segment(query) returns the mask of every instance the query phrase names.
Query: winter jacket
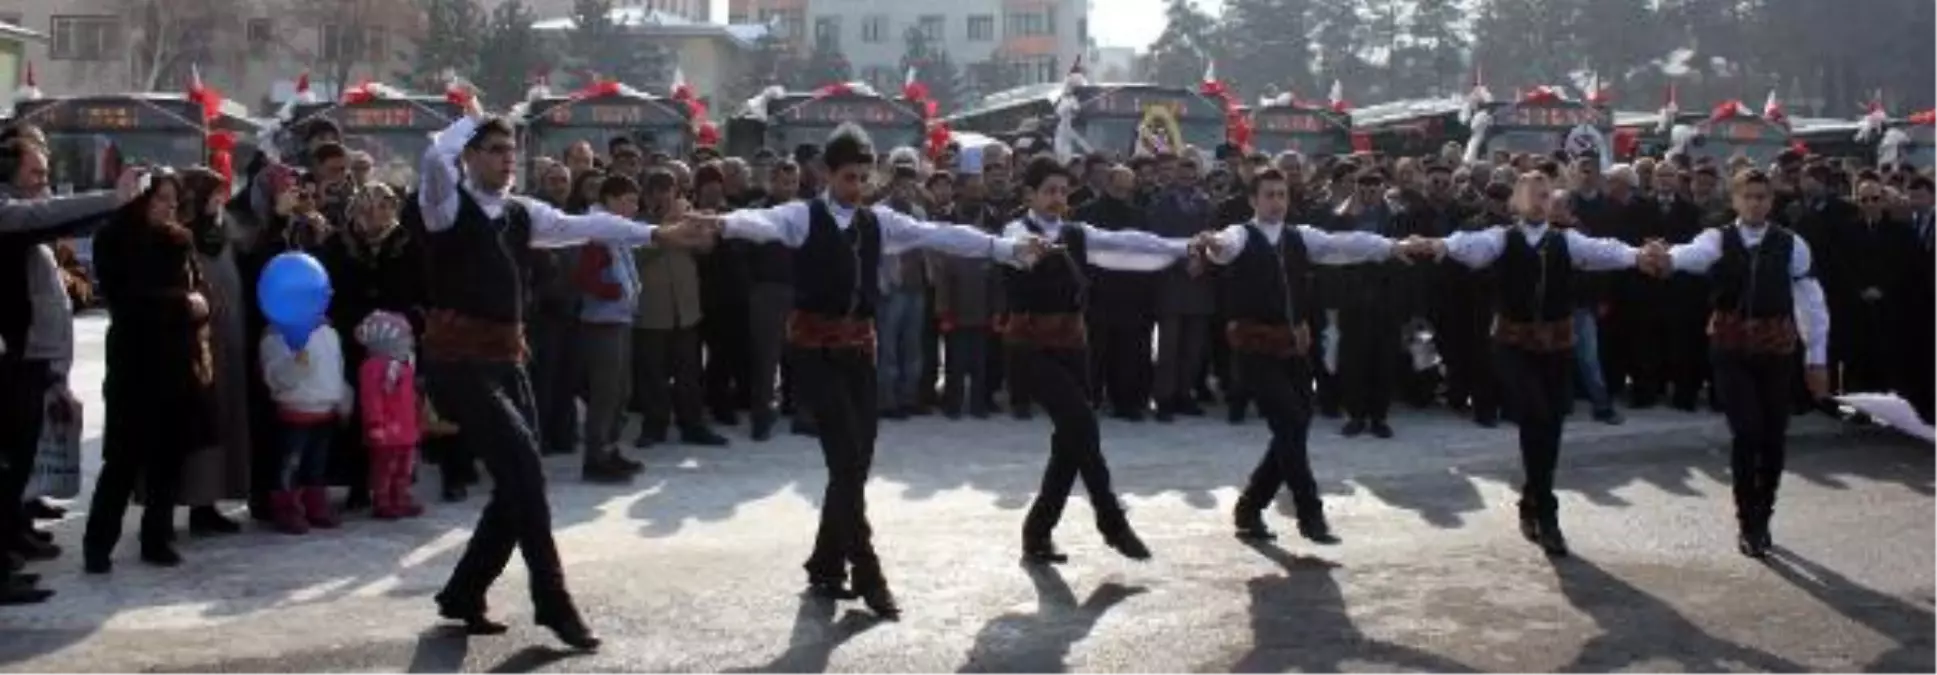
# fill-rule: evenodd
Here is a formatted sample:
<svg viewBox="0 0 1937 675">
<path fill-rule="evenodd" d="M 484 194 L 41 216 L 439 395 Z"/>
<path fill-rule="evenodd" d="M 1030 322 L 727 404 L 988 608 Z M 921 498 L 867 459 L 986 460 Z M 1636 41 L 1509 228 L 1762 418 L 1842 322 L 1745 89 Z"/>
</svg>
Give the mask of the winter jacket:
<svg viewBox="0 0 1937 675">
<path fill-rule="evenodd" d="M 415 447 L 421 439 L 421 425 L 418 393 L 415 387 L 415 370 L 410 362 L 373 354 L 359 366 L 357 390 L 366 440 L 369 447 Z"/>
</svg>

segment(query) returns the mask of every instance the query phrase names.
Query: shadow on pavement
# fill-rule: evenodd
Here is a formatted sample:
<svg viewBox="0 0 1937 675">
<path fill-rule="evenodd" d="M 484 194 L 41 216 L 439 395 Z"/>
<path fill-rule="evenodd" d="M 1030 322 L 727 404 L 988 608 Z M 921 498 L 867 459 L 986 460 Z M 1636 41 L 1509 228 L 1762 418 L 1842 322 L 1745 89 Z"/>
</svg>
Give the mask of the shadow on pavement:
<svg viewBox="0 0 1937 675">
<path fill-rule="evenodd" d="M 1386 671 L 1475 672 L 1471 666 L 1412 647 L 1385 642 L 1367 635 L 1356 625 L 1346 607 L 1342 587 L 1333 574 L 1339 564 L 1320 558 L 1295 555 L 1272 543 L 1251 542 L 1249 546 L 1284 569 L 1284 575 L 1255 577 L 1248 582 L 1253 649 L 1228 666 L 1213 663 L 1199 670 L 1228 670 L 1232 672 L 1340 672 L 1349 663 L 1359 664 L 1353 670 Z"/>
<path fill-rule="evenodd" d="M 1933 659 L 1933 630 L 1937 630 L 1932 610 L 1857 584 L 1848 578 L 1784 548 L 1778 547 L 1768 562 L 1769 568 L 1784 579 L 1849 619 L 1889 639 L 1898 640 L 1896 647 L 1861 668 L 1866 672 L 1932 672 L 1937 666 Z"/>
<path fill-rule="evenodd" d="M 1147 588 L 1128 586 L 1112 582 L 1101 584 L 1081 603 L 1056 567 L 1041 565 L 1024 565 L 1038 596 L 1036 612 L 1028 614 L 1010 613 L 995 617 L 979 631 L 964 663 L 957 671 L 964 673 L 1006 672 L 1060 673 L 1068 670 L 1066 662 L 1071 647 L 1089 635 L 1105 613 L 1124 601 L 1146 592 Z"/>
<path fill-rule="evenodd" d="M 453 673 L 462 672 L 469 650 L 469 636 L 456 627 L 445 625 L 424 631 L 418 639 L 405 673 Z"/>
<path fill-rule="evenodd" d="M 1566 601 L 1602 630 L 1587 642 L 1573 661 L 1555 669 L 1560 672 L 1608 672 L 1635 669 L 1659 669 L 1654 659 L 1670 659 L 1684 671 L 1703 672 L 1735 671 L 1743 668 L 1765 672 L 1796 672 L 1806 670 L 1804 666 L 1772 654 L 1711 635 L 1666 602 L 1614 576 L 1590 560 L 1577 557 L 1556 559 L 1552 562 L 1560 590 Z"/>
<path fill-rule="evenodd" d="M 788 648 L 771 662 L 750 668 L 729 670 L 733 673 L 821 673 L 827 670 L 833 652 L 852 638 L 880 624 L 882 620 L 871 613 L 849 610 L 837 622 L 834 618 L 837 608 L 836 601 L 808 592 L 803 592 L 789 639 Z"/>
</svg>

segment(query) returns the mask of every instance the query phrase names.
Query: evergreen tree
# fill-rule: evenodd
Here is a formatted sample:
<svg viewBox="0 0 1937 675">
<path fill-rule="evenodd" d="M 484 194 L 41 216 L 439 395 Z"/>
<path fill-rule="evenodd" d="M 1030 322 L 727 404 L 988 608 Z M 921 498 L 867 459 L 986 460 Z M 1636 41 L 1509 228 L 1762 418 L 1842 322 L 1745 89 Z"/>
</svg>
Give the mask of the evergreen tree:
<svg viewBox="0 0 1937 675">
<path fill-rule="evenodd" d="M 1214 25 L 1211 18 L 1188 0 L 1170 0 L 1166 10 L 1166 28 L 1149 47 L 1143 62 L 1144 78 L 1153 83 L 1167 86 L 1194 87 L 1201 82 L 1210 59 L 1218 57 L 1215 45 Z"/>
<path fill-rule="evenodd" d="M 474 80 L 492 108 L 504 108 L 522 100 L 528 85 L 527 78 L 550 61 L 550 54 L 532 26 L 537 19 L 535 12 L 521 0 L 508 0 L 494 9 L 483 35 L 477 57 L 478 67 Z"/>
<path fill-rule="evenodd" d="M 1404 81 L 1396 84 L 1397 95 L 1406 97 L 1463 94 L 1470 82 L 1465 61 L 1469 40 L 1458 27 L 1464 13 L 1457 0 L 1419 0 L 1413 8 L 1405 42 L 1394 54 L 1387 67 L 1394 77 L 1402 77 Z"/>
<path fill-rule="evenodd" d="M 1328 87 L 1331 82 L 1340 81 L 1356 87 L 1361 87 L 1378 81 L 1378 76 L 1364 58 L 1370 31 L 1359 11 L 1359 0 L 1332 0 L 1313 3 L 1308 18 L 1316 59 L 1313 71 L 1317 81 Z"/>
<path fill-rule="evenodd" d="M 422 12 L 426 23 L 422 38 L 416 41 L 410 69 L 396 72 L 393 77 L 404 88 L 421 92 L 440 92 L 445 84 L 442 79 L 447 72 L 465 76 L 477 71 L 482 36 L 486 25 L 485 13 L 475 0 L 416 0 L 417 9 Z"/>
<path fill-rule="evenodd" d="M 1324 92 L 1312 77 L 1307 65 L 1310 60 L 1311 46 L 1306 18 L 1312 0 L 1230 0 L 1226 5 L 1218 25 L 1216 42 L 1230 55 L 1219 63 L 1219 75 L 1242 93 L 1246 101 L 1287 92 L 1306 98 L 1316 98 Z"/>
<path fill-rule="evenodd" d="M 1484 72 L 1488 83 L 1496 96 L 1504 98 L 1514 90 L 1566 82 L 1567 73 L 1579 67 L 1579 56 L 1570 50 L 1555 47 L 1572 43 L 1573 22 L 1561 3 L 1572 0 L 1481 0 L 1474 24 L 1475 40 L 1474 61 Z"/>
<path fill-rule="evenodd" d="M 611 13 L 615 4 L 614 0 L 575 0 L 572 15 L 575 27 L 568 39 L 567 54 L 575 70 L 593 72 L 604 78 L 612 79 L 643 90 L 663 93 L 669 89 L 674 66 L 672 57 L 664 48 L 614 22 Z"/>
<path fill-rule="evenodd" d="M 904 74 L 913 68 L 917 79 L 928 89 L 930 98 L 936 102 L 940 112 L 945 115 L 959 110 L 965 102 L 963 76 L 948 54 L 930 43 L 925 34 L 917 27 L 910 27 L 905 36 L 906 49 L 901 61 L 900 73 Z M 898 91 L 883 93 L 893 95 Z"/>
<path fill-rule="evenodd" d="M 838 47 L 830 42 L 823 41 L 818 44 L 803 66 L 795 71 L 798 75 L 791 89 L 811 90 L 831 84 L 849 82 L 854 78 L 851 65 Z"/>
</svg>

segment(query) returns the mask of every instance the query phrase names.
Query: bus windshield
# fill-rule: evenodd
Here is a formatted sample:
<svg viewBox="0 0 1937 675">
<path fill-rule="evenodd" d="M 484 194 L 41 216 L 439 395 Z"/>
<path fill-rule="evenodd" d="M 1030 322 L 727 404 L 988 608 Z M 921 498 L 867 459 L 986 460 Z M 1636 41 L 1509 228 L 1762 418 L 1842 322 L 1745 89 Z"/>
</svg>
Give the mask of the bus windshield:
<svg viewBox="0 0 1937 675">
<path fill-rule="evenodd" d="M 1312 134 L 1258 133 L 1253 143 L 1258 151 L 1270 154 L 1275 154 L 1289 150 L 1296 151 L 1307 157 L 1316 157 L 1346 155 L 1353 153 L 1350 137 L 1336 134 Z"/>
<path fill-rule="evenodd" d="M 1692 158 L 1699 159 L 1704 158 L 1727 162 L 1739 156 L 1747 158 L 1756 166 L 1766 166 L 1790 146 L 1786 143 L 1753 142 L 1746 143 L 1712 139 L 1707 139 L 1704 143 L 1690 147 L 1687 152 Z"/>
<path fill-rule="evenodd" d="M 532 147 L 526 151 L 527 156 L 563 159 L 569 147 L 581 141 L 589 143 L 597 154 L 605 155 L 610 139 L 623 135 L 631 138 L 648 152 L 659 151 L 677 158 L 684 155 L 689 142 L 687 130 L 682 126 L 664 125 L 630 128 L 577 126 L 534 125 L 530 130 L 527 141 Z"/>
<path fill-rule="evenodd" d="M 921 148 L 922 142 L 920 130 L 911 124 L 890 127 L 863 125 L 863 129 L 868 135 L 877 153 L 884 154 L 898 147 Z M 779 142 L 777 149 L 788 152 L 801 145 L 810 144 L 817 146 L 824 145 L 833 130 L 834 126 L 789 124 L 779 127 Z"/>
<path fill-rule="evenodd" d="M 1484 150 L 1489 153 L 1502 152 L 1517 154 L 1521 153 L 1545 156 L 1563 148 L 1567 132 L 1563 130 L 1537 130 L 1524 129 L 1518 130 L 1499 131 L 1488 135 L 1484 145 Z"/>
<path fill-rule="evenodd" d="M 421 131 L 392 129 L 380 130 L 353 130 L 345 130 L 343 141 L 348 150 L 367 152 L 373 160 L 373 178 L 388 184 L 407 186 L 415 184 L 418 164 L 431 144 L 431 136 Z"/>
<path fill-rule="evenodd" d="M 1093 117 L 1081 121 L 1078 131 L 1093 151 L 1111 153 L 1127 157 L 1135 154 L 1141 120 L 1122 117 Z M 1225 141 L 1225 129 L 1221 123 L 1201 122 L 1180 122 L 1179 127 L 1186 143 L 1204 152 L 1210 152 Z M 1170 148 L 1173 153 L 1182 148 Z"/>
<path fill-rule="evenodd" d="M 203 164 L 204 138 L 202 134 L 190 131 L 142 131 L 103 133 L 79 133 L 48 130 L 50 182 L 57 193 L 113 188 L 121 168 L 134 164 L 183 167 Z"/>
</svg>

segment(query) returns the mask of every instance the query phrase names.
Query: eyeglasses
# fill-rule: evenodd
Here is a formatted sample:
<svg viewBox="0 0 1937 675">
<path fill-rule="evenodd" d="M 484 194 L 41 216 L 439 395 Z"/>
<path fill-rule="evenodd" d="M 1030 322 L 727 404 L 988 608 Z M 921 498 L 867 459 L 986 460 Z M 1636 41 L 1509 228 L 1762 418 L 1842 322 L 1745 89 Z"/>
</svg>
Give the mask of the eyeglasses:
<svg viewBox="0 0 1937 675">
<path fill-rule="evenodd" d="M 516 154 L 518 149 L 515 144 L 492 144 L 481 147 L 481 152 L 492 155 L 507 156 L 511 156 Z"/>
</svg>

